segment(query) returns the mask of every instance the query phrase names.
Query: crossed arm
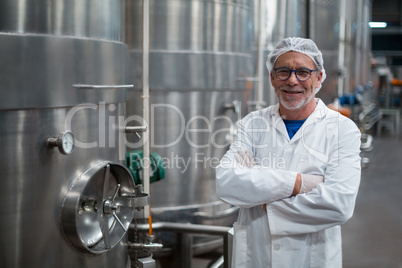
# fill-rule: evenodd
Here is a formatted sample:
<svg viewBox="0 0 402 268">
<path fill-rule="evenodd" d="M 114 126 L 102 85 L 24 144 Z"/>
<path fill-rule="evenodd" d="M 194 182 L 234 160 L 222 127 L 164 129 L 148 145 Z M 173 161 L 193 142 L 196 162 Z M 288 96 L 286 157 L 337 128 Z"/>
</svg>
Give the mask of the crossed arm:
<svg viewBox="0 0 402 268">
<path fill-rule="evenodd" d="M 318 184 L 323 182 L 324 180 L 324 176 L 297 173 L 296 178 L 291 196 L 294 196 L 300 193 L 301 194 L 309 192 L 313 190 Z M 253 157 L 251 152 L 248 150 L 245 151 L 239 150 L 235 156 L 236 161 L 242 166 L 250 168 L 256 165 L 256 163 Z"/>
<path fill-rule="evenodd" d="M 245 138 L 245 142 L 235 142 L 227 153 L 222 159 L 216 170 L 217 188 L 217 194 L 223 201 L 240 207 L 249 208 L 266 204 L 271 233 L 276 235 L 305 233 L 314 232 L 342 224 L 352 216 L 360 179 L 360 168 L 359 145 L 360 133 L 353 122 L 345 122 L 339 131 L 340 134 L 334 148 L 328 156 L 324 183 L 312 181 L 309 189 L 303 190 L 303 184 L 309 181 L 304 178 L 309 176 L 298 172 L 256 165 L 251 152 L 246 152 L 249 148 L 248 144 L 253 144 Z M 310 192 L 306 195 L 302 192 Z"/>
</svg>

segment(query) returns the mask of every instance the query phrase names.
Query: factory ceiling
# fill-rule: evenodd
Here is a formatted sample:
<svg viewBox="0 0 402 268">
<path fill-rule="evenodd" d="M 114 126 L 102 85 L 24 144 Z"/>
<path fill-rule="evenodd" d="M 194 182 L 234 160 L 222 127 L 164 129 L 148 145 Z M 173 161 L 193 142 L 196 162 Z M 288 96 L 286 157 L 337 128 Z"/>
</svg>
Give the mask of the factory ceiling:
<svg viewBox="0 0 402 268">
<path fill-rule="evenodd" d="M 374 55 L 383 55 L 387 57 L 390 65 L 402 65 L 402 0 L 372 0 L 372 17 L 371 21 L 380 22 L 386 22 L 388 27 L 382 28 L 372 28 L 372 50 Z"/>
</svg>

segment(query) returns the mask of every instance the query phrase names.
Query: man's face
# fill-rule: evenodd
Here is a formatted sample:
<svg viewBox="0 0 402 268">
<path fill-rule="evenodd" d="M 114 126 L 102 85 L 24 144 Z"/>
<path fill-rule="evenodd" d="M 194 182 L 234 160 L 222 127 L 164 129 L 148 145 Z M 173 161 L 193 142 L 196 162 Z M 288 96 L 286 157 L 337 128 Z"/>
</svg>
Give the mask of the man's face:
<svg viewBox="0 0 402 268">
<path fill-rule="evenodd" d="M 318 71 L 312 72 L 310 78 L 307 80 L 302 82 L 297 79 L 296 74 L 292 71 L 290 78 L 284 81 L 279 80 L 276 76 L 273 70 L 271 72 L 271 82 L 274 88 L 280 104 L 280 106 L 288 110 L 301 110 L 308 104 L 315 103 L 314 97 L 315 95 L 315 89 L 321 84 L 322 74 Z M 286 67 L 292 70 L 295 70 L 299 68 L 307 68 L 311 70 L 316 69 L 314 62 L 310 57 L 301 53 L 290 51 L 280 56 L 276 62 L 274 68 Z"/>
</svg>

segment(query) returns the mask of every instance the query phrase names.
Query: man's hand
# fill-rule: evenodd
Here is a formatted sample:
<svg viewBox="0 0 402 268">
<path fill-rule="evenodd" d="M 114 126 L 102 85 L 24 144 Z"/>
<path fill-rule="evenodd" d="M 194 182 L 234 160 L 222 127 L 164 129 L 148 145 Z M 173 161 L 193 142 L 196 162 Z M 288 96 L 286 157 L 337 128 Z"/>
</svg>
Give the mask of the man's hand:
<svg viewBox="0 0 402 268">
<path fill-rule="evenodd" d="M 317 185 L 324 182 L 324 177 L 319 175 L 301 174 L 301 180 L 302 180 L 299 194 L 302 194 L 307 193 L 311 191 L 316 188 Z"/>
<path fill-rule="evenodd" d="M 298 194 L 302 194 L 307 193 L 313 190 L 316 186 L 324 181 L 324 177 L 319 175 L 301 174 L 297 174 L 294 188 L 291 196 L 294 196 Z M 251 152 L 247 150 L 244 152 L 239 150 L 235 156 L 236 161 L 241 165 L 250 168 L 256 165 L 256 164 Z M 260 205 L 260 207 L 266 212 L 266 204 Z"/>
<path fill-rule="evenodd" d="M 235 156 L 236 161 L 240 164 L 240 165 L 245 166 L 250 168 L 256 164 L 254 159 L 253 158 L 252 153 L 248 150 L 247 150 L 244 152 L 240 150 L 239 150 Z"/>
<path fill-rule="evenodd" d="M 298 194 L 302 194 L 307 193 L 315 189 L 318 184 L 323 183 L 324 179 L 324 177 L 319 175 L 301 174 L 297 174 L 297 175 L 294 188 L 291 196 L 294 196 Z M 260 205 L 260 209 L 261 207 L 265 212 L 266 210 L 266 204 Z"/>
</svg>

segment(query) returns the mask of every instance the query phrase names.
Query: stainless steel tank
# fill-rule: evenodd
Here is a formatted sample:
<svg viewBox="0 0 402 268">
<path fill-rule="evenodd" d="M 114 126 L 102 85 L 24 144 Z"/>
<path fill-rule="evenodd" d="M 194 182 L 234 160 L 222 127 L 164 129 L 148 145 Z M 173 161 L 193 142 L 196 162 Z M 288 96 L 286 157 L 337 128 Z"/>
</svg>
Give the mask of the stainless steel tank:
<svg viewBox="0 0 402 268">
<path fill-rule="evenodd" d="M 264 63 L 265 63 L 268 55 L 279 41 L 287 37 L 306 37 L 308 29 L 307 18 L 308 20 L 308 9 L 307 0 L 267 0 L 263 5 L 264 12 L 263 19 L 265 28 L 263 29 L 265 38 L 264 43 Z M 268 105 L 277 103 L 275 94 L 270 82 L 270 75 L 264 64 L 264 96 L 263 101 Z M 258 14 L 259 10 L 255 10 L 255 14 Z"/>
<path fill-rule="evenodd" d="M 371 42 L 369 30 L 370 12 L 370 6 L 371 4 L 369 0 L 355 0 L 354 5 L 349 5 L 347 1 L 342 5 L 341 18 L 345 27 L 345 30 L 340 39 L 340 53 L 344 55 L 344 59 L 341 63 L 344 70 L 342 90 L 344 94 L 353 93 L 355 92 L 357 86 L 361 86 L 365 84 L 369 81 L 370 65 Z M 343 48 L 344 52 L 341 51 Z"/>
<path fill-rule="evenodd" d="M 314 40 L 323 54 L 327 78 L 317 96 L 328 104 L 340 95 L 354 92 L 357 86 L 366 84 L 369 80 L 370 37 L 368 24 L 370 11 L 370 0 L 354 0 L 352 6 L 348 1 L 318 0 L 314 1 L 300 0 L 270 0 L 265 2 L 265 52 L 264 59 L 279 40 L 291 36 L 298 36 Z M 277 101 L 270 84 L 268 73 L 265 69 L 264 78 L 264 101 L 271 105 Z"/>
<path fill-rule="evenodd" d="M 370 63 L 370 34 L 368 24 L 370 17 L 370 13 L 371 5 L 369 0 L 340 1 L 324 0 L 310 2 L 309 15 L 309 37 L 315 41 L 323 53 L 324 60 L 324 64 L 327 74 L 327 78 L 317 96 L 323 99 L 325 103 L 330 103 L 336 98 L 349 93 L 354 93 L 357 86 L 361 86 L 367 84 L 370 79 L 369 75 Z"/>
<path fill-rule="evenodd" d="M 83 195 L 108 196 L 113 193 L 116 183 L 121 183 L 121 192 L 132 186 L 131 177 L 119 163 L 123 152 L 119 152 L 120 133 L 118 125 L 119 117 L 124 117 L 128 90 L 118 86 L 128 84 L 127 59 L 127 48 L 123 41 L 124 1 L 101 1 L 97 0 L 79 1 L 46 0 L 24 1 L 5 0 L 0 3 L 0 119 L 2 126 L 0 132 L 0 144 L 2 151 L 0 158 L 0 173 L 3 184 L 0 188 L 0 201 L 2 205 L 0 212 L 0 267 L 127 267 L 130 263 L 121 229 L 111 233 L 107 240 L 105 235 L 111 225 L 118 225 L 112 216 L 93 214 L 96 220 L 92 222 L 87 211 L 94 208 L 94 203 L 87 202 L 81 205 Z M 116 212 L 125 227 L 130 223 L 123 217 L 131 215 Z M 113 85 L 105 89 L 98 89 L 93 85 Z M 71 141 L 75 142 L 74 151 L 69 151 Z M 111 186 L 100 192 L 92 188 L 101 189 Z M 69 135 L 70 131 L 74 134 L 74 140 Z"/>
<path fill-rule="evenodd" d="M 201 1 L 197 0 L 187 1 L 176 0 L 166 1 L 150 0 L 150 51 L 149 55 L 150 113 L 151 151 L 156 152 L 162 157 L 166 171 L 165 179 L 151 184 L 150 191 L 152 196 L 151 205 L 153 220 L 158 221 L 187 222 L 201 224 L 231 225 L 236 217 L 236 210 L 217 199 L 215 188 L 215 175 L 214 168 L 227 149 L 237 120 L 244 114 L 252 87 L 245 77 L 254 77 L 253 70 L 252 47 L 254 38 L 252 17 L 253 1 L 244 0 L 238 1 Z M 127 5 L 126 41 L 129 47 L 130 59 L 130 76 L 136 88 L 141 88 L 142 66 L 142 1 L 129 1 Z M 138 114 L 142 112 L 141 92 L 136 92 L 127 104 L 127 116 Z M 168 247 L 176 242 L 166 241 L 163 243 Z"/>
<path fill-rule="evenodd" d="M 314 41 L 323 54 L 324 63 L 324 67 L 326 71 L 327 77 L 320 91 L 316 96 L 320 98 L 327 104 L 333 101 L 337 97 L 339 72 L 340 72 L 339 65 L 339 45 L 340 35 L 339 37 L 340 29 L 340 1 L 324 0 L 320 0 L 316 1 L 310 1 L 309 6 L 309 16 L 308 20 L 309 24 L 308 37 Z"/>
</svg>

